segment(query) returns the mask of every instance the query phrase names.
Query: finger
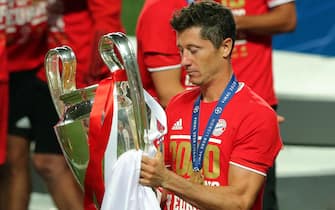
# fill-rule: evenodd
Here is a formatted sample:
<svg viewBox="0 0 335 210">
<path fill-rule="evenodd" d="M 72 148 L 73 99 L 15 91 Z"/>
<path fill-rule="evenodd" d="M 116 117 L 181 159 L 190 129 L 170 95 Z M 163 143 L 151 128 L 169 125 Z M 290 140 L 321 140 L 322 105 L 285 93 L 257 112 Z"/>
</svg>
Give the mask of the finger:
<svg viewBox="0 0 335 210">
<path fill-rule="evenodd" d="M 146 163 L 147 164 L 150 160 L 150 158 L 148 156 L 144 155 L 142 155 L 141 163 L 142 161 L 142 163 Z"/>
<path fill-rule="evenodd" d="M 139 181 L 140 184 L 146 186 L 150 186 L 149 183 L 150 182 L 143 178 L 140 178 Z"/>
<path fill-rule="evenodd" d="M 151 170 L 151 166 L 147 164 L 142 162 L 141 165 L 141 172 L 144 172 L 149 173 Z"/>
</svg>

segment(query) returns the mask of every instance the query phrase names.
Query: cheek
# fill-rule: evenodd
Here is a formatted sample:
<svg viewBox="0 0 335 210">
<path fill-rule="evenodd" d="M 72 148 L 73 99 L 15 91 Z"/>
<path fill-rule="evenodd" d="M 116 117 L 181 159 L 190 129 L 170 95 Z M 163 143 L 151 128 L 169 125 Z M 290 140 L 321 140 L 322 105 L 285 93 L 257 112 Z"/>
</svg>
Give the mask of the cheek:
<svg viewBox="0 0 335 210">
<path fill-rule="evenodd" d="M 213 58 L 213 56 L 204 56 L 198 59 L 196 59 L 196 63 L 197 63 L 200 69 L 200 71 L 204 73 L 211 72 L 211 69 L 213 69 L 217 63 L 218 63 L 216 59 Z"/>
<path fill-rule="evenodd" d="M 209 54 L 206 54 L 202 53 L 204 54 L 199 54 L 199 55 L 194 57 L 194 63 L 199 67 L 203 68 L 209 65 L 211 61 L 212 58 L 211 57 Z"/>
</svg>

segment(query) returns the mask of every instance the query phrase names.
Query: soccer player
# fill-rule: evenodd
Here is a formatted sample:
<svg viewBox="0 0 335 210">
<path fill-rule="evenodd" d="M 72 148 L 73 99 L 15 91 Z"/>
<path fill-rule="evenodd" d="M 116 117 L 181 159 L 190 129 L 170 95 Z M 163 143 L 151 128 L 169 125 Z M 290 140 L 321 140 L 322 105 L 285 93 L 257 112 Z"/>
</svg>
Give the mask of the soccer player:
<svg viewBox="0 0 335 210">
<path fill-rule="evenodd" d="M 30 0 L 17 0 L 9 2 L 7 32 L 7 45 L 8 63 L 7 67 L 10 74 L 10 83 L 9 104 L 10 102 L 8 137 L 8 162 L 9 170 L 7 210 L 28 209 L 31 188 L 30 171 L 30 157 L 32 157 L 32 162 L 35 169 L 45 182 L 49 192 L 53 199 L 58 209 L 82 209 L 83 204 L 82 199 L 83 195 L 78 184 L 75 180 L 65 160 L 55 134 L 53 127 L 59 119 L 51 99 L 47 83 L 38 77 L 39 72 L 44 71 L 44 58 L 47 51 L 47 42 L 46 38 L 47 26 L 47 1 L 41 0 L 32 1 Z M 31 154 L 31 142 L 34 142 L 34 147 L 33 154 Z"/>
<path fill-rule="evenodd" d="M 237 27 L 238 36 L 232 56 L 232 61 L 236 76 L 239 80 L 244 82 L 269 103 L 273 109 L 277 110 L 278 100 L 275 94 L 273 81 L 272 46 L 272 35 L 289 32 L 295 29 L 296 25 L 295 0 L 245 0 L 241 1 L 231 0 L 215 0 L 223 5 L 228 7 L 232 10 Z M 136 37 L 138 44 L 138 61 L 144 88 L 159 101 L 164 107 L 172 97 L 187 87 L 192 87 L 188 76 L 183 68 L 180 64 L 180 57 L 177 48 L 173 45 L 176 41 L 174 32 L 168 23 L 171 16 L 174 11 L 185 6 L 194 0 L 172 0 L 168 1 L 154 0 L 146 0 L 138 21 Z M 275 166 L 269 170 L 266 182 L 264 201 L 264 210 L 278 210 L 278 203 L 276 193 L 276 185 Z M 278 122 L 283 122 L 285 118 L 277 114 Z"/>
<path fill-rule="evenodd" d="M 181 63 L 190 77 L 190 82 L 198 87 L 177 95 L 171 100 L 166 109 L 168 121 L 168 133 L 164 140 L 164 151 L 165 165 L 159 152 L 156 158 L 142 157 L 140 177 L 140 183 L 147 186 L 160 187 L 172 193 L 167 195 L 165 202 L 165 209 L 211 209 L 215 210 L 224 209 L 245 209 L 262 210 L 263 188 L 267 171 L 272 165 L 282 146 L 276 114 L 270 106 L 244 83 L 236 79 L 231 61 L 231 57 L 235 40 L 235 25 L 233 15 L 229 9 L 212 1 L 204 1 L 197 3 L 193 3 L 176 13 L 170 23 L 177 33 L 177 45 L 181 55 Z M 165 164 L 169 166 L 170 170 L 166 168 Z"/>
</svg>

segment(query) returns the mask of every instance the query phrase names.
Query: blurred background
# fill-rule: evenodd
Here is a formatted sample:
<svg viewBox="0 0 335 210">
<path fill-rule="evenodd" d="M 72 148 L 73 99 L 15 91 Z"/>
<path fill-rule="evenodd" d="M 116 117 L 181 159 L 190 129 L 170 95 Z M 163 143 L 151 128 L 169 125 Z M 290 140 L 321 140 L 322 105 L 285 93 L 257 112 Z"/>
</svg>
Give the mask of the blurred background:
<svg viewBox="0 0 335 210">
<path fill-rule="evenodd" d="M 298 24 L 295 32 L 274 37 L 274 74 L 276 91 L 280 100 L 278 112 L 287 119 L 281 126 L 282 135 L 285 147 L 281 152 L 277 160 L 277 190 L 281 210 L 335 210 L 335 166 L 334 162 L 335 156 L 335 121 L 335 85 L 333 81 L 335 77 L 335 0 L 322 1 L 308 0 L 296 0 L 298 16 Z M 123 7 L 122 18 L 128 35 L 134 37 L 137 18 L 144 0 L 123 0 Z M 55 209 L 44 185 L 34 173 L 34 185 L 30 210 L 50 210 Z"/>
</svg>

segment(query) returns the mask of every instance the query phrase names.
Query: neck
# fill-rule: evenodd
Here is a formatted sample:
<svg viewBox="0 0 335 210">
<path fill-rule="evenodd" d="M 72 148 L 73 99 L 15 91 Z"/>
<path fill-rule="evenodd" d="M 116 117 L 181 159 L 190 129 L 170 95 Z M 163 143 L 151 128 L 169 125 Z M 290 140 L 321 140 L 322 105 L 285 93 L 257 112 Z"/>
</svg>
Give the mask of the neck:
<svg viewBox="0 0 335 210">
<path fill-rule="evenodd" d="M 230 71 L 223 73 L 221 76 L 216 78 L 205 84 L 200 87 L 201 91 L 202 99 L 204 102 L 211 102 L 218 101 L 221 95 L 227 86 L 231 78 L 233 73 L 232 71 Z"/>
</svg>

